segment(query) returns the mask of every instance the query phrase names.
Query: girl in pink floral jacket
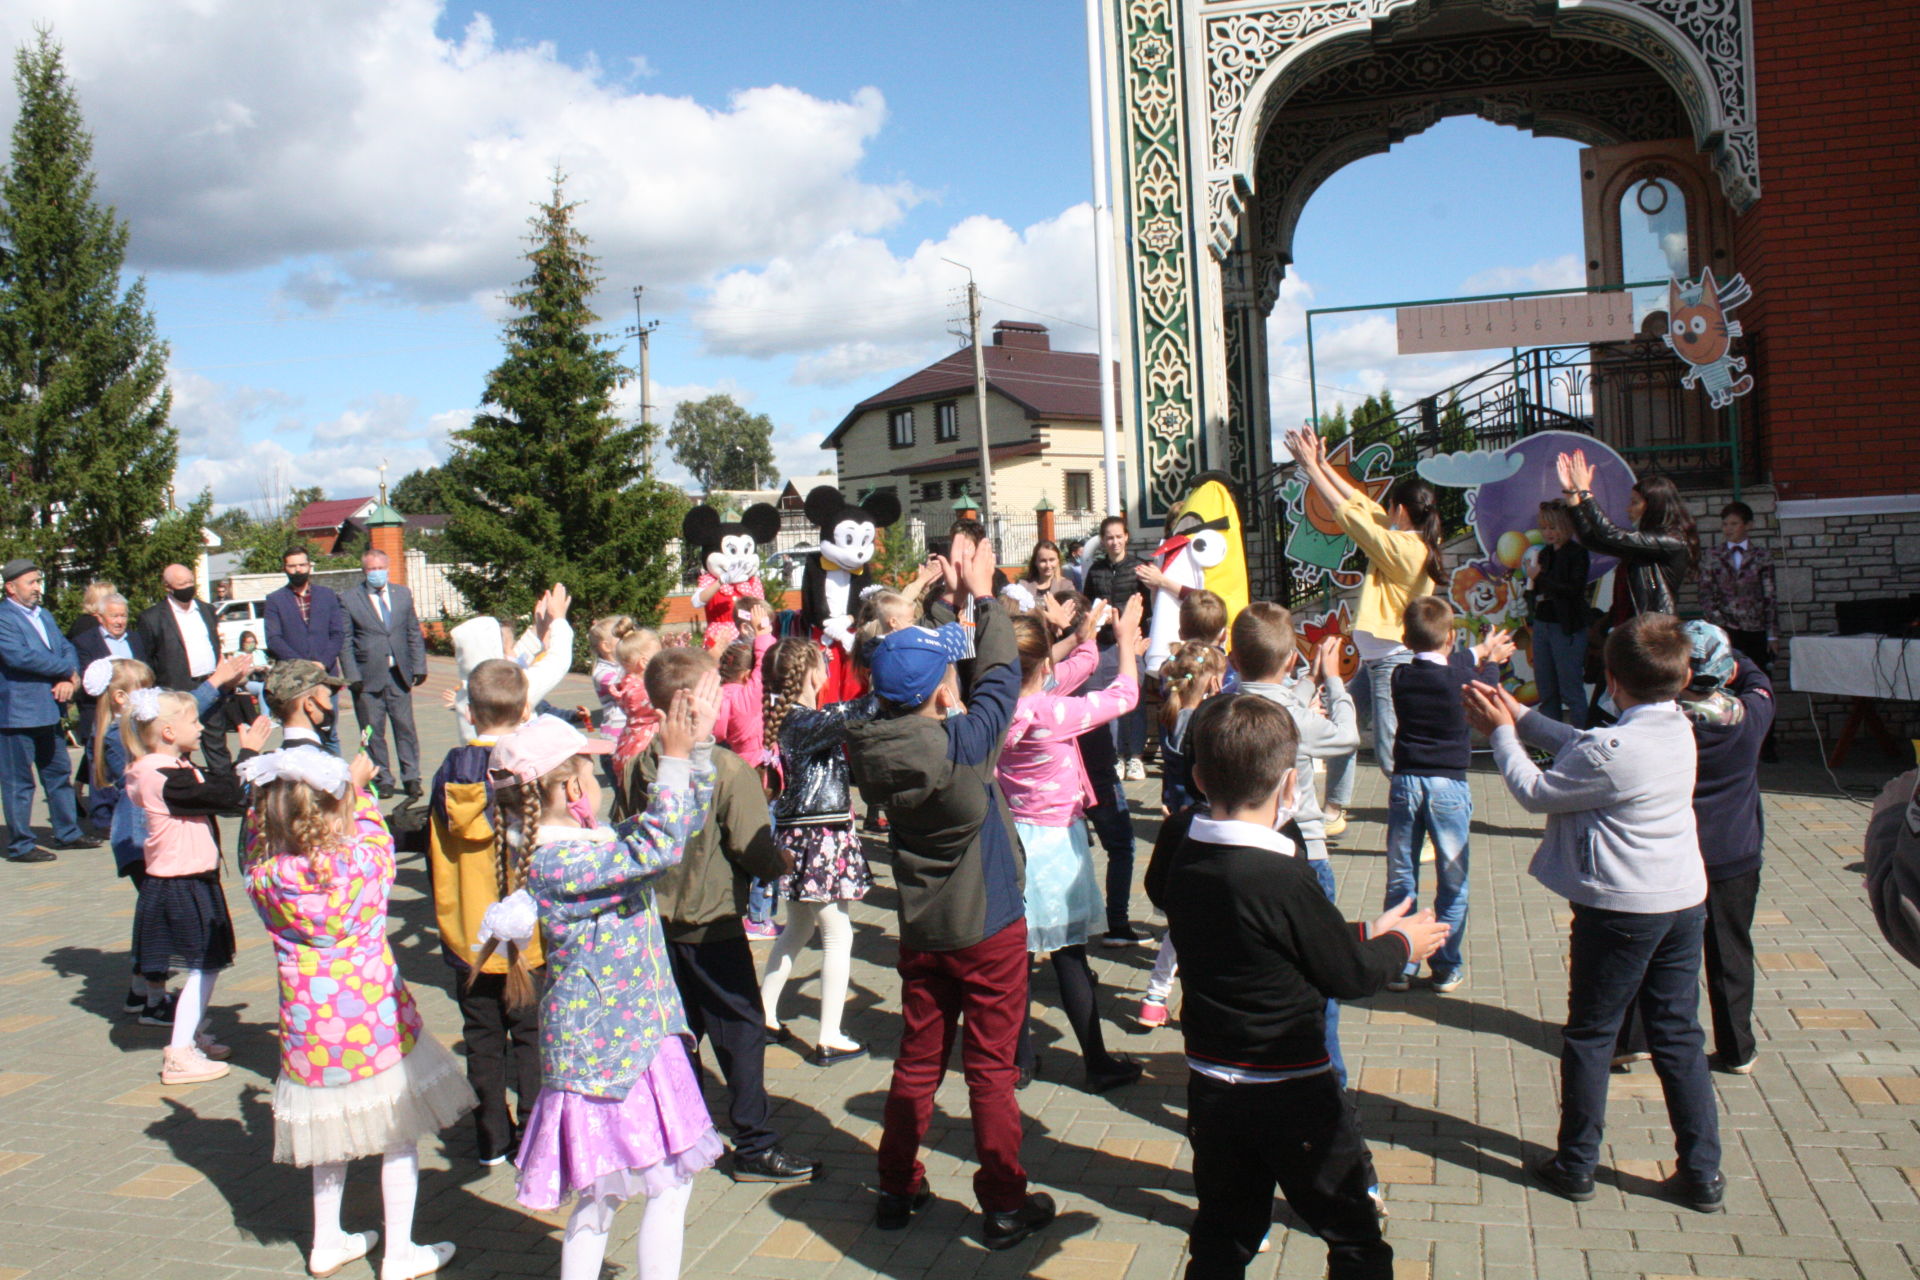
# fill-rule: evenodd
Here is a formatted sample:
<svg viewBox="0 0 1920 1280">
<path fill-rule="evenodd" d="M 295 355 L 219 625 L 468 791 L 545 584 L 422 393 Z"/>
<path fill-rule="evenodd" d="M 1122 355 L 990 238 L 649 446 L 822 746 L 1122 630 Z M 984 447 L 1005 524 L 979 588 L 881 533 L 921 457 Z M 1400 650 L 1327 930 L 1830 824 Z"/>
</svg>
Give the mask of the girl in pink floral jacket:
<svg viewBox="0 0 1920 1280">
<path fill-rule="evenodd" d="M 1139 699 L 1136 666 L 1140 641 L 1141 596 L 1134 596 L 1114 623 L 1121 668 L 1111 686 L 1079 697 L 1072 694 L 1094 671 L 1098 658 L 1088 632 L 1057 667 L 1053 660 L 1053 628 L 1038 616 L 1024 615 L 1013 620 L 1024 682 L 996 772 L 1026 854 L 1025 896 L 1029 951 L 1050 956 L 1060 986 L 1063 1006 L 1082 1050 L 1089 1088 L 1099 1093 L 1135 1081 L 1142 1072 L 1138 1064 L 1106 1050 L 1097 1010 L 1097 997 L 1084 943 L 1104 926 L 1104 906 L 1081 817 L 1094 795 L 1075 740 L 1132 710 Z M 1036 1072 L 1036 1059 L 1024 1028 L 1016 1056 L 1023 1080 Z"/>
<path fill-rule="evenodd" d="M 394 844 L 375 801 L 366 789 L 373 767 L 364 753 L 350 766 L 314 746 L 298 746 L 245 760 L 238 771 L 254 788 L 243 840 L 247 892 L 273 940 L 279 977 L 281 1068 L 273 1099 L 276 1162 L 312 1167 L 315 1233 L 308 1266 L 314 1275 L 327 1275 L 372 1250 L 379 1233 L 345 1233 L 339 1219 L 348 1161 L 381 1154 L 387 1242 L 380 1273 L 382 1280 L 407 1280 L 440 1269 L 455 1252 L 451 1243 L 421 1245 L 411 1239 L 418 1178 L 417 1142 L 473 1109 L 477 1100 L 454 1056 L 422 1028 L 420 1014 L 397 969 L 386 935 L 388 901 L 395 874 Z"/>
</svg>

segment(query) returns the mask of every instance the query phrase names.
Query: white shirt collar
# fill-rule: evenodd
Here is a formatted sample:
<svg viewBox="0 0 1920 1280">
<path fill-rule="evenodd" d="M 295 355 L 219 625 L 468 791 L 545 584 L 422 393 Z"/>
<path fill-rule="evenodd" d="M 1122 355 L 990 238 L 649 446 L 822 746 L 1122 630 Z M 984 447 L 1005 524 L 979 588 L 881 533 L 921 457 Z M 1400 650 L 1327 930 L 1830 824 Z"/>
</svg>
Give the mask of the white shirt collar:
<svg viewBox="0 0 1920 1280">
<path fill-rule="evenodd" d="M 1254 823 L 1236 820 L 1218 820 L 1205 816 L 1196 816 L 1189 831 L 1189 838 L 1212 844 L 1260 848 L 1287 856 L 1295 856 L 1297 851 L 1292 841 L 1277 830 Z"/>
<path fill-rule="evenodd" d="M 1730 542 L 1723 545 L 1730 551 L 1739 551 L 1744 552 L 1748 550 L 1748 540 L 1742 540 L 1738 542 Z"/>
<path fill-rule="evenodd" d="M 1424 661 L 1443 666 L 1450 666 L 1450 657 L 1448 653 L 1435 651 L 1423 651 L 1414 654 L 1415 660 Z"/>
<path fill-rule="evenodd" d="M 184 604 L 175 599 L 169 593 L 167 600 L 170 606 L 178 613 L 185 613 L 194 611 L 199 602 L 197 598 Z"/>
<path fill-rule="evenodd" d="M 282 726 L 283 745 L 291 744 L 297 742 L 309 742 L 317 744 L 321 742 L 320 735 L 313 729 L 301 726 Z"/>
<path fill-rule="evenodd" d="M 1677 702 L 1673 700 L 1637 704 L 1621 712 L 1616 723 L 1624 724 L 1644 714 L 1660 714 L 1669 713 L 1678 714 Z"/>
</svg>

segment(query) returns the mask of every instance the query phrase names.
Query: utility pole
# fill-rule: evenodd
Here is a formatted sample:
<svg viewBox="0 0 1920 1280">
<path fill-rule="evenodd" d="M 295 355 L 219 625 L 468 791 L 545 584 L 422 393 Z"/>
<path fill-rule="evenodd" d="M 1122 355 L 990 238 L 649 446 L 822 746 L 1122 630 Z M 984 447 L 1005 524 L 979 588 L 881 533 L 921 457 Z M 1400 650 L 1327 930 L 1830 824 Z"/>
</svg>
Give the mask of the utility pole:
<svg viewBox="0 0 1920 1280">
<path fill-rule="evenodd" d="M 967 298 L 974 368 L 981 479 L 980 505 L 983 522 L 991 533 L 993 516 L 992 499 L 992 467 L 989 442 L 989 416 L 982 336 L 980 294 L 969 267 Z"/>
<path fill-rule="evenodd" d="M 641 301 L 645 286 L 635 285 L 632 291 L 636 312 L 636 323 L 626 331 L 626 336 L 637 338 L 639 355 L 640 400 L 640 420 L 643 425 L 652 425 L 652 412 L 650 366 L 650 335 L 661 323 L 657 320 L 650 323 L 644 321 Z M 647 451 L 644 463 L 646 473 L 650 478 L 653 473 L 653 436 L 649 433 L 646 446 Z"/>
<path fill-rule="evenodd" d="M 1119 475 L 1117 410 L 1113 376 L 1113 227 L 1107 171 L 1107 133 L 1105 119 L 1104 71 L 1105 63 L 1100 0 L 1086 0 L 1092 148 L 1093 212 L 1098 367 L 1106 514 L 1120 515 L 1124 504 Z"/>
</svg>

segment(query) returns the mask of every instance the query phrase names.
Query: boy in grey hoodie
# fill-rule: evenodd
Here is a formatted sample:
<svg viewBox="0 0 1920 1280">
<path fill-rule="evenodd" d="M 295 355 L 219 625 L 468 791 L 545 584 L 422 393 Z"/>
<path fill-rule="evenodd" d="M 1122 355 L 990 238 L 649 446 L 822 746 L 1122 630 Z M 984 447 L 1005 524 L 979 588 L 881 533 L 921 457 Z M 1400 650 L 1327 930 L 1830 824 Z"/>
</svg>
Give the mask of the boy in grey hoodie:
<svg viewBox="0 0 1920 1280">
<path fill-rule="evenodd" d="M 918 1154 L 953 1041 L 960 1037 L 979 1167 L 973 1185 L 985 1217 L 984 1242 L 989 1249 L 1007 1249 L 1053 1220 L 1055 1207 L 1046 1193 L 1029 1193 L 1020 1155 L 1022 1125 L 1016 1094 L 1015 1048 L 1028 1006 L 1024 860 L 994 773 L 1019 692 L 1020 678 L 1011 624 L 992 594 L 994 558 L 987 543 L 955 538 L 959 622 L 974 629 L 972 684 L 963 689 L 944 637 L 913 626 L 886 635 L 871 653 L 872 682 L 882 710 L 876 719 L 848 726 L 848 748 L 853 777 L 867 800 L 886 809 L 899 909 L 903 1031 L 885 1107 L 879 1154 L 880 1196 L 875 1225 L 898 1230 L 932 1199 Z"/>
<path fill-rule="evenodd" d="M 1591 1200 L 1605 1114 L 1610 1062 L 1617 1034 L 1631 1007 L 1639 1010 L 1675 1132 L 1678 1169 L 1664 1193 L 1701 1213 L 1725 1207 L 1717 1113 L 1697 1012 L 1707 884 L 1693 816 L 1696 752 L 1691 726 L 1674 701 L 1691 677 L 1691 640 L 1672 615 L 1643 613 L 1612 631 L 1605 645 L 1606 686 L 1622 712 L 1616 725 L 1582 731 L 1527 710 L 1496 686 L 1474 683 L 1462 694 L 1471 726 L 1489 736 L 1504 781 L 1524 809 L 1547 815 L 1545 834 L 1529 868 L 1532 876 L 1572 903 L 1570 991 L 1561 1059 L 1562 1113 L 1557 1153 L 1530 1170 L 1544 1187 L 1572 1201 Z M 1528 747 L 1553 753 L 1545 772 L 1529 759 Z"/>
</svg>

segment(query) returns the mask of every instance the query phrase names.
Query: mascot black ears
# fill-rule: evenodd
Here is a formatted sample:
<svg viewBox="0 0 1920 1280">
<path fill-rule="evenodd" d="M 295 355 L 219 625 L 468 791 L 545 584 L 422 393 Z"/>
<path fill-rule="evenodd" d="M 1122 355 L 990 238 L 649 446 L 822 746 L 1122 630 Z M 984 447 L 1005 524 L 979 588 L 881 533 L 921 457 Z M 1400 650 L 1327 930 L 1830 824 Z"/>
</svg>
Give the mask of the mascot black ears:
<svg viewBox="0 0 1920 1280">
<path fill-rule="evenodd" d="M 836 487 L 823 485 L 812 490 L 805 499 L 805 514 L 821 531 L 821 555 L 840 568 L 856 573 L 864 568 L 873 555 L 876 529 L 893 525 L 902 513 L 897 493 L 890 487 L 869 496 L 862 504 L 848 504 Z"/>
<path fill-rule="evenodd" d="M 693 507 L 683 518 L 682 539 L 687 548 L 699 548 L 701 566 L 723 583 L 744 582 L 759 572 L 758 544 L 774 541 L 782 522 L 778 510 L 770 504 L 758 503 L 748 508 L 738 522 L 723 522 L 715 508 L 704 504 Z"/>
</svg>

